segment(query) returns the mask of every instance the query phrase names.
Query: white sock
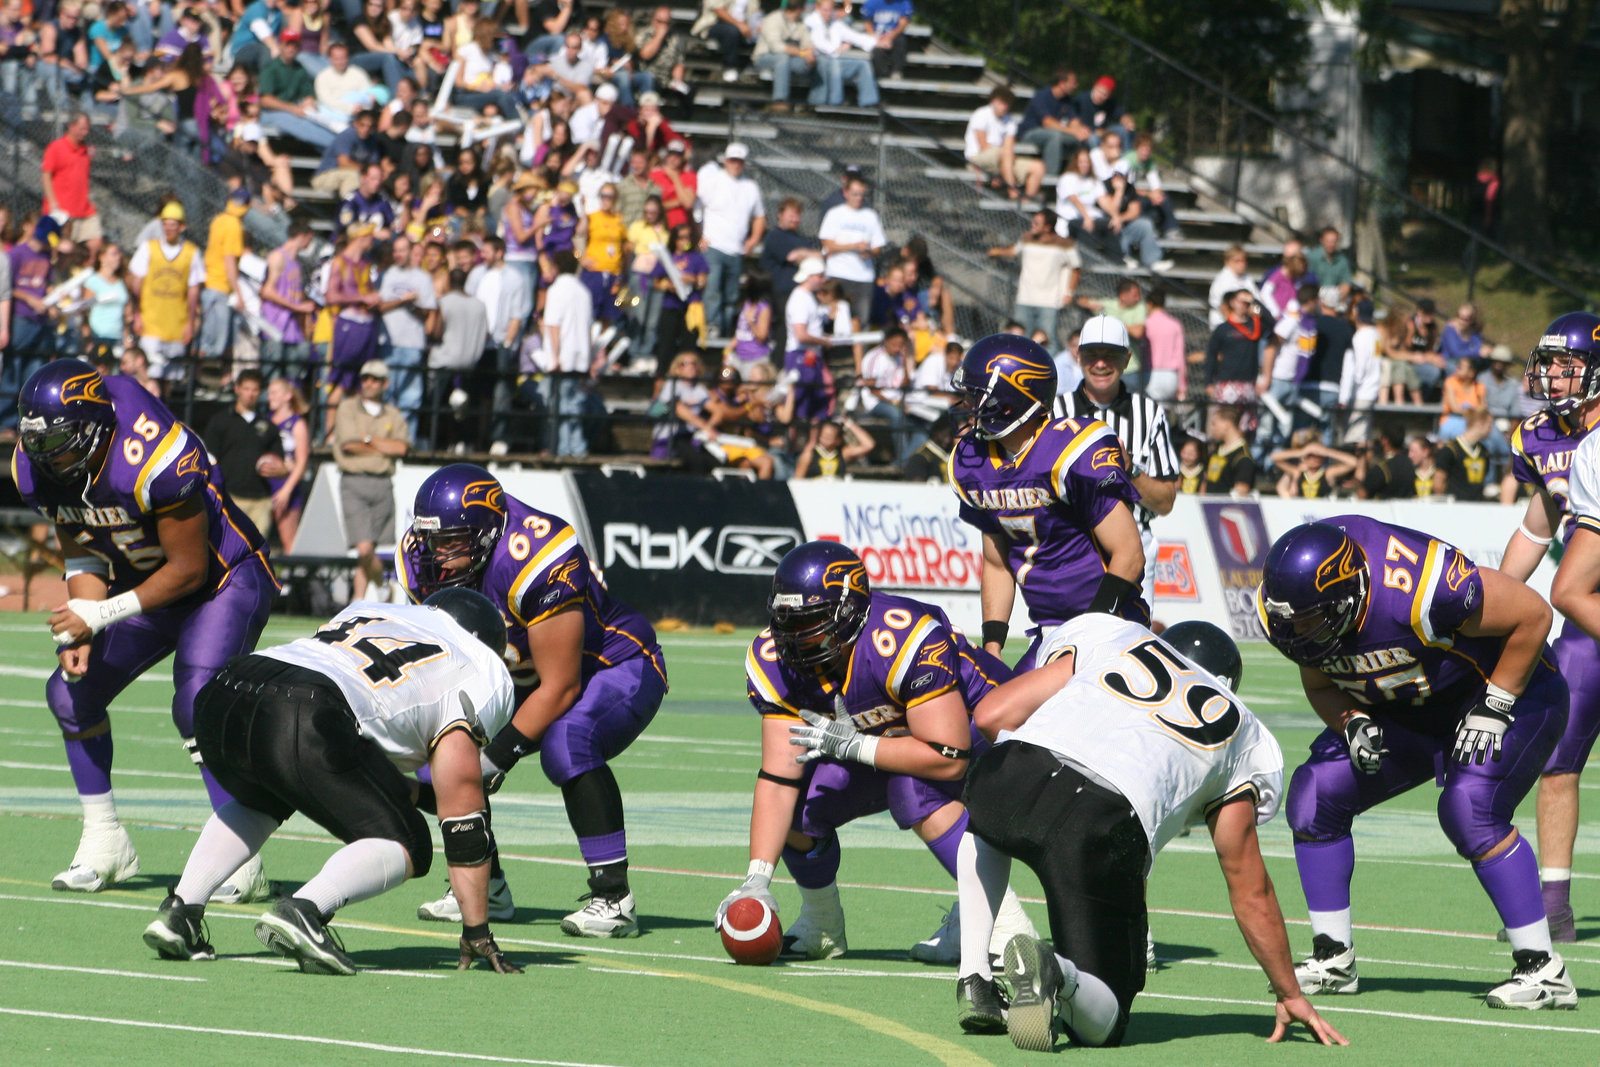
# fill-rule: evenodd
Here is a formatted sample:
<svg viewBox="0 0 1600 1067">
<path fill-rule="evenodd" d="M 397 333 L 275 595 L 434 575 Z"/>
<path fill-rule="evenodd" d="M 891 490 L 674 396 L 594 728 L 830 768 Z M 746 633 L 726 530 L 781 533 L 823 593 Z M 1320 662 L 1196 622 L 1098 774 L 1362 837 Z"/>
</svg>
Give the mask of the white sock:
<svg viewBox="0 0 1600 1067">
<path fill-rule="evenodd" d="M 1117 1026 L 1120 1010 L 1115 994 L 1105 982 L 1092 974 L 1080 970 L 1069 960 L 1057 953 L 1056 958 L 1064 977 L 1063 996 L 1059 997 L 1060 1017 L 1076 1042 L 1093 1047 L 1102 1046 Z"/>
<path fill-rule="evenodd" d="M 1547 919 L 1542 918 L 1538 921 L 1516 928 L 1507 928 L 1507 938 L 1513 952 L 1529 950 L 1553 953 L 1553 947 Z"/>
<path fill-rule="evenodd" d="M 366 838 L 347 845 L 331 856 L 319 872 L 293 895 L 315 905 L 324 917 L 330 916 L 342 906 L 376 896 L 401 884 L 406 880 L 406 851 L 400 843 L 389 839 Z"/>
<path fill-rule="evenodd" d="M 114 831 L 120 827 L 113 792 L 109 791 L 102 794 L 78 795 L 84 814 L 83 831 L 87 833 L 93 831 Z"/>
<path fill-rule="evenodd" d="M 836 881 L 819 888 L 810 888 L 798 886 L 802 902 L 802 909 L 822 909 L 823 913 L 842 910 Z"/>
<path fill-rule="evenodd" d="M 975 974 L 987 980 L 993 978 L 989 948 L 995 920 L 1008 887 L 1011 858 L 968 831 L 962 835 L 957 856 L 958 903 L 961 921 L 961 957 L 958 973 L 962 978 Z"/>
<path fill-rule="evenodd" d="M 205 905 L 215 891 L 236 871 L 255 855 L 281 823 L 271 816 L 234 800 L 225 804 L 208 819 L 187 862 L 175 893 L 187 905 Z"/>
<path fill-rule="evenodd" d="M 1571 868 L 1540 867 L 1539 874 L 1541 884 L 1548 884 L 1557 882 L 1570 881 L 1572 877 Z"/>
<path fill-rule="evenodd" d="M 1309 919 L 1314 937 L 1319 934 L 1326 935 L 1347 947 L 1353 944 L 1351 909 L 1347 908 L 1337 911 L 1325 912 L 1309 911 Z"/>
</svg>

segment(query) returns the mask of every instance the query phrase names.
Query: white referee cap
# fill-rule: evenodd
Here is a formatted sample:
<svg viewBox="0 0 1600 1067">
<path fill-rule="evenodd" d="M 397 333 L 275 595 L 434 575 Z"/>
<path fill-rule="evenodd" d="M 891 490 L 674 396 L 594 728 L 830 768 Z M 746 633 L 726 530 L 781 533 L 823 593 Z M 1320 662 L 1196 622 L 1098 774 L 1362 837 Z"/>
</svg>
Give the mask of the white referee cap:
<svg viewBox="0 0 1600 1067">
<path fill-rule="evenodd" d="M 1088 319 L 1080 329 L 1079 346 L 1100 345 L 1128 349 L 1132 346 L 1126 325 L 1120 320 L 1108 315 L 1098 315 Z"/>
</svg>

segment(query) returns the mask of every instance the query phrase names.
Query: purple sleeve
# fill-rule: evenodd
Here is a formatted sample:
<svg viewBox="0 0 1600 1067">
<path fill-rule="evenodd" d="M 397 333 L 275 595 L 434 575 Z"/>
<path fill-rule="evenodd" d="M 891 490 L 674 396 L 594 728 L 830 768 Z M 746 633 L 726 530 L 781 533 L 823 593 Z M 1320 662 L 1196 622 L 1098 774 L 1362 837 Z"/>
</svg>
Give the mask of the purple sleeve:
<svg viewBox="0 0 1600 1067">
<path fill-rule="evenodd" d="M 153 513 L 169 510 L 190 499 L 203 489 L 210 475 L 210 467 L 203 448 L 198 439 L 186 434 L 176 459 L 162 467 L 150 478 L 148 492 L 148 510 Z"/>
<path fill-rule="evenodd" d="M 1138 499 L 1138 495 L 1126 473 L 1127 457 L 1117 439 L 1102 425 L 1104 433 L 1086 443 L 1070 461 L 1055 487 L 1057 494 L 1087 530 L 1093 530 L 1114 508 L 1118 500 L 1132 506 Z"/>
<path fill-rule="evenodd" d="M 901 680 L 898 693 L 893 694 L 908 710 L 949 691 L 959 689 L 961 681 L 958 671 L 958 651 L 952 634 L 942 628 L 936 628 L 926 636 L 915 654 L 916 658 Z"/>
<path fill-rule="evenodd" d="M 530 626 L 575 602 L 581 604 L 594 578 L 582 549 L 576 548 L 548 567 L 540 579 L 531 583 L 521 591 L 516 608 L 516 615 Z"/>
<path fill-rule="evenodd" d="M 960 519 L 984 533 L 996 535 L 1003 533 L 1002 527 L 991 513 L 963 502 L 958 505 L 958 515 Z"/>
<path fill-rule="evenodd" d="M 1441 635 L 1456 633 L 1482 605 L 1484 594 L 1483 580 L 1477 566 L 1457 549 L 1441 546 L 1439 565 L 1439 577 L 1435 583 L 1432 600 L 1428 608 L 1429 618 L 1434 633 Z"/>
</svg>

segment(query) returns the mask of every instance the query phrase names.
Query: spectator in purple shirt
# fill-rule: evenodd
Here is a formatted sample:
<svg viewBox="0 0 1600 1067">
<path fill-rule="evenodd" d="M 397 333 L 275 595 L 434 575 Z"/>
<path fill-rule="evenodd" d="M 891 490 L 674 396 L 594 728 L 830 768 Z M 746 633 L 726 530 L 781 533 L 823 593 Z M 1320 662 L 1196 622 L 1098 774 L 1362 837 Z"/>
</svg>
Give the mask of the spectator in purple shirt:
<svg viewBox="0 0 1600 1067">
<path fill-rule="evenodd" d="M 17 402 L 22 386 L 54 353 L 54 332 L 44 300 L 50 288 L 53 252 L 60 239 L 61 225 L 47 215 L 37 222 L 28 238 L 12 246 L 7 253 L 12 277 L 10 343 L 0 364 L 0 431 L 15 431 L 18 422 Z"/>
</svg>

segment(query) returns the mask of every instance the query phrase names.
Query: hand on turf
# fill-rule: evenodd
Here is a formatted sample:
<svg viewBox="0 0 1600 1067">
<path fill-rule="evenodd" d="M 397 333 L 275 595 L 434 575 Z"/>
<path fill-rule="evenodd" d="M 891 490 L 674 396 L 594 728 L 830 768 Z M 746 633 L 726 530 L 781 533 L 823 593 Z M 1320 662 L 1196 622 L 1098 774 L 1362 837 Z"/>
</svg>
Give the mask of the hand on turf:
<svg viewBox="0 0 1600 1067">
<path fill-rule="evenodd" d="M 1358 712 L 1345 721 L 1344 735 L 1348 745 L 1350 758 L 1355 767 L 1364 774 L 1371 775 L 1378 773 L 1383 758 L 1389 754 L 1385 747 L 1382 729 L 1367 715 Z"/>
<path fill-rule="evenodd" d="M 507 959 L 492 936 L 470 940 L 463 936 L 460 940 L 460 957 L 457 970 L 466 970 L 471 968 L 474 960 L 480 959 L 485 960 L 493 971 L 500 974 L 521 974 L 524 970 Z"/>
<path fill-rule="evenodd" d="M 1453 757 L 1457 762 L 1484 764 L 1486 756 L 1497 762 L 1501 757 L 1503 737 L 1513 720 L 1509 707 L 1499 708 L 1494 706 L 1493 698 L 1486 697 L 1469 710 L 1456 731 Z"/>
<path fill-rule="evenodd" d="M 775 916 L 778 910 L 777 904 L 768 887 L 771 879 L 764 879 L 756 875 L 750 875 L 740 887 L 721 901 L 716 911 L 713 924 L 714 930 L 720 931 L 726 912 L 735 900 L 751 897 L 763 900 Z"/>
<path fill-rule="evenodd" d="M 803 764 L 825 756 L 872 764 L 877 740 L 863 735 L 846 713 L 831 720 L 806 709 L 801 709 L 799 714 L 807 725 L 790 726 L 790 744 L 804 749 L 796 758 L 797 763 Z"/>
<path fill-rule="evenodd" d="M 1270 1044 L 1280 1042 L 1287 1034 L 1292 1023 L 1297 1022 L 1304 1024 L 1323 1045 L 1336 1045 L 1347 1046 L 1350 1042 L 1321 1017 L 1303 995 L 1277 1002 L 1275 1010 L 1276 1014 L 1275 1027 L 1272 1035 L 1267 1039 Z"/>
</svg>

